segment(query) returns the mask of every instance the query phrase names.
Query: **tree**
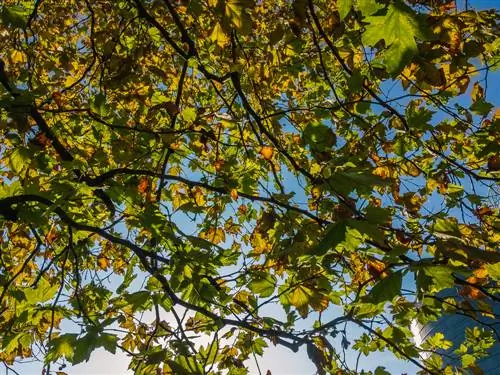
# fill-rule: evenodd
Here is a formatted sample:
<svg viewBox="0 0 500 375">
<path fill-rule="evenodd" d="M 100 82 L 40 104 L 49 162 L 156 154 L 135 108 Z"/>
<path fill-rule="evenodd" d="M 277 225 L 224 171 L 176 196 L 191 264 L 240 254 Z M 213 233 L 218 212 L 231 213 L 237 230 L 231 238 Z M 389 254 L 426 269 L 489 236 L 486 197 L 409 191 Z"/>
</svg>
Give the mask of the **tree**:
<svg viewBox="0 0 500 375">
<path fill-rule="evenodd" d="M 300 0 L 286 1 L 219 0 L 5 1 L 1 5 L 0 48 L 1 165 L 0 358 L 7 367 L 26 357 L 44 361 L 44 374 L 87 360 L 96 348 L 129 353 L 131 369 L 139 374 L 246 374 L 248 363 L 274 344 L 295 352 L 304 347 L 319 374 L 359 373 L 342 361 L 342 350 L 353 350 L 363 355 L 386 350 L 431 374 L 452 373 L 439 354 L 451 344 L 437 334 L 420 348 L 413 343 L 410 322 L 425 324 L 444 314 L 463 314 L 481 323 L 480 317 L 494 317 L 500 271 L 498 203 L 500 113 L 494 107 L 488 81 L 500 64 L 499 11 L 474 10 L 453 0 Z M 476 361 L 495 340 L 491 325 L 478 323 L 476 341 L 468 337 L 460 352 L 459 368 L 478 371 Z M 346 327 L 356 326 L 365 333 L 350 339 Z M 142 322 L 140 313 L 152 310 L 156 319 Z M 452 288 L 459 293 L 445 298 L 442 292 Z M 278 315 L 267 316 L 271 304 Z"/>
</svg>

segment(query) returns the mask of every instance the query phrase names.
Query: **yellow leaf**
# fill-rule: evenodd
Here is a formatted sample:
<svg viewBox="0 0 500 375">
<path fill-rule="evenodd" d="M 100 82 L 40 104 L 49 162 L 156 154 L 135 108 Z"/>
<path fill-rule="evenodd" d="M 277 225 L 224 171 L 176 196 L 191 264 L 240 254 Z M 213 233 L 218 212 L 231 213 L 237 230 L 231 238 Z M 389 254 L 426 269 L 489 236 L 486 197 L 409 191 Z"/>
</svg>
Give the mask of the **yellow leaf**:
<svg viewBox="0 0 500 375">
<path fill-rule="evenodd" d="M 194 188 L 193 188 L 192 192 L 195 202 L 197 206 L 204 206 L 206 202 L 205 196 L 204 196 L 203 192 L 200 187 L 196 187 Z"/>
<path fill-rule="evenodd" d="M 224 227 L 225 231 L 230 234 L 238 234 L 240 231 L 240 225 L 236 223 L 234 223 L 233 218 L 234 217 L 229 217 L 229 219 L 225 221 Z"/>
<path fill-rule="evenodd" d="M 19 63 L 23 63 L 26 61 L 25 56 L 23 53 L 17 50 L 13 50 L 10 57 L 13 64 Z"/>
<path fill-rule="evenodd" d="M 459 225 L 459 229 L 462 235 L 465 235 L 463 236 L 467 237 L 471 235 L 473 231 L 470 226 L 464 225 Z"/>
<path fill-rule="evenodd" d="M 322 191 L 320 187 L 318 186 L 313 186 L 313 188 L 311 190 L 311 195 L 313 199 L 317 199 L 321 198 L 322 194 Z"/>
<path fill-rule="evenodd" d="M 251 242 L 253 249 L 256 254 L 260 254 L 271 251 L 272 247 L 272 244 L 267 240 L 268 239 L 263 237 L 261 233 L 257 232 L 254 232 L 251 237 Z"/>
<path fill-rule="evenodd" d="M 428 193 L 429 193 L 433 192 L 436 187 L 437 187 L 439 183 L 434 179 L 430 178 L 427 180 L 426 187 Z"/>
<path fill-rule="evenodd" d="M 493 120 L 495 121 L 500 119 L 500 108 L 497 108 L 495 111 L 494 115 L 493 116 Z"/>
<path fill-rule="evenodd" d="M 210 39 L 214 42 L 220 47 L 222 48 L 228 44 L 229 40 L 229 38 L 224 31 L 221 26 L 220 23 L 217 23 L 212 32 Z"/>
<path fill-rule="evenodd" d="M 218 244 L 225 241 L 225 231 L 221 228 L 210 227 L 208 230 L 200 233 L 200 237 L 209 241 L 215 244 Z"/>
<path fill-rule="evenodd" d="M 268 146 L 263 146 L 260 151 L 261 156 L 266 160 L 270 160 L 272 157 L 274 153 L 274 151 L 272 147 Z"/>
<path fill-rule="evenodd" d="M 404 173 L 413 177 L 416 177 L 420 175 L 420 171 L 415 164 L 414 164 L 410 162 L 407 162 L 401 165 L 401 168 Z"/>
<path fill-rule="evenodd" d="M 484 267 L 482 267 L 473 271 L 474 274 L 476 278 L 481 279 L 485 279 L 487 276 L 488 278 L 488 269 Z"/>
<path fill-rule="evenodd" d="M 74 84 L 77 81 L 78 77 L 76 74 L 71 74 L 67 76 L 64 83 L 64 86 L 70 86 Z"/>
<path fill-rule="evenodd" d="M 311 297 L 311 290 L 303 286 L 298 286 L 298 287 L 294 289 L 294 290 L 290 296 L 290 303 L 297 308 L 304 307 L 302 306 L 307 306 Z"/>
<path fill-rule="evenodd" d="M 313 175 L 316 175 L 322 171 L 322 166 L 319 164 L 315 162 L 312 162 L 311 165 L 310 169 L 310 173 Z"/>
<path fill-rule="evenodd" d="M 172 167 L 168 170 L 168 174 L 175 176 L 176 176 L 180 175 L 181 169 L 179 167 L 175 166 L 173 167 Z"/>
<path fill-rule="evenodd" d="M 377 176 L 381 177 L 383 179 L 387 179 L 385 178 L 391 177 L 391 171 L 390 167 L 386 166 L 379 166 L 374 169 L 372 173 Z"/>
</svg>

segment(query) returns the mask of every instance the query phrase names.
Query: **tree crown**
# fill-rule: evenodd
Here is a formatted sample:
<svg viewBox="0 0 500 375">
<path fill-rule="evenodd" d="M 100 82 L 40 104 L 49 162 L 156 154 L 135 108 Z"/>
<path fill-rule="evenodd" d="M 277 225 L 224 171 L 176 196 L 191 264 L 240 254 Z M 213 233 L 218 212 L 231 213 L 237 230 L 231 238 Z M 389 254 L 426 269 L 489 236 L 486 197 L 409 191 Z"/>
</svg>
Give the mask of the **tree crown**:
<svg viewBox="0 0 500 375">
<path fill-rule="evenodd" d="M 431 374 L 451 373 L 452 368 L 475 370 L 498 334 L 485 319 L 499 317 L 493 308 L 500 275 L 498 203 L 500 113 L 495 110 L 489 80 L 500 63 L 499 14 L 496 10 L 478 11 L 449 0 L 301 0 L 285 1 L 219 0 L 5 1 L 1 6 L 0 39 L 1 250 L 0 255 L 0 359 L 7 367 L 23 358 L 39 358 L 46 373 L 88 360 L 97 347 L 130 355 L 130 369 L 139 374 L 244 374 L 270 344 L 296 351 L 304 347 L 318 373 L 358 373 L 363 370 L 343 361 L 342 351 L 352 350 L 363 355 L 386 350 Z M 477 327 L 468 329 L 463 344 L 451 352 L 452 343 L 438 333 L 417 348 L 410 327 L 413 321 L 424 326 L 443 314 L 461 314 L 475 320 Z M 461 359 L 451 367 L 440 356 L 445 352 Z M 387 373 L 379 366 L 374 374 Z"/>
</svg>

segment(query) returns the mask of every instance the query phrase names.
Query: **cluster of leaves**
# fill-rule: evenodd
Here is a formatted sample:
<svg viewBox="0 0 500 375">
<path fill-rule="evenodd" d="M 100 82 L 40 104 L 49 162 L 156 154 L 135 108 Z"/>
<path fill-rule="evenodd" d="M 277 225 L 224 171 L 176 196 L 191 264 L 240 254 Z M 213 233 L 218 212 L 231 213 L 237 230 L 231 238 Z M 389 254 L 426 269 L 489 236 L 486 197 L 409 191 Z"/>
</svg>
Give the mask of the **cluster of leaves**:
<svg viewBox="0 0 500 375">
<path fill-rule="evenodd" d="M 500 271 L 498 204 L 500 114 L 488 100 L 487 79 L 500 64 L 499 11 L 458 9 L 454 0 L 297 0 L 289 1 L 215 0 L 3 1 L 1 6 L 0 37 L 0 224 L 0 359 L 7 367 L 24 358 L 41 358 L 47 375 L 55 362 L 62 367 L 88 360 L 94 349 L 121 350 L 131 357 L 130 368 L 138 374 L 246 374 L 249 361 L 262 355 L 268 345 L 280 345 L 296 352 L 303 346 L 319 373 L 360 373 L 342 359 L 342 351 L 354 350 L 365 355 L 387 350 L 419 367 L 424 373 L 439 374 L 455 371 L 440 355 L 451 343 L 437 335 L 419 349 L 411 338 L 410 323 L 428 324 L 443 314 L 463 314 L 479 325 L 484 317 L 499 319 L 495 309 Z M 478 370 L 477 362 L 494 342 L 491 324 L 483 323 L 456 352 L 462 359 L 457 368 Z M 351 339 L 346 329 L 356 326 L 365 333 Z M 452 289 L 458 291 L 445 299 L 439 292 Z M 387 373 L 379 366 L 374 374 Z"/>
</svg>

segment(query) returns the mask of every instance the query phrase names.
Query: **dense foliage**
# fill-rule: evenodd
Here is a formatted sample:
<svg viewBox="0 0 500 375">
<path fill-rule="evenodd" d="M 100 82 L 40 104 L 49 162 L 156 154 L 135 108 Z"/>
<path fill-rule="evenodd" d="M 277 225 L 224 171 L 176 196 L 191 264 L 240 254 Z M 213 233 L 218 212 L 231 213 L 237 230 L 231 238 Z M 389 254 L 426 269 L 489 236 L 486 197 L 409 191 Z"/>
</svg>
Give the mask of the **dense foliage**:
<svg viewBox="0 0 500 375">
<path fill-rule="evenodd" d="M 244 374 L 269 346 L 283 346 L 295 352 L 304 348 L 319 374 L 354 374 L 363 371 L 344 361 L 343 351 L 354 351 L 363 355 L 385 350 L 431 374 L 479 370 L 476 362 L 498 338 L 482 317 L 499 318 L 491 307 L 500 300 L 497 290 L 500 271 L 498 203 L 500 114 L 494 107 L 488 81 L 500 64 L 499 11 L 477 11 L 452 0 L 84 0 L 4 0 L 1 5 L 0 42 L 1 249 L 0 256 L 0 359 L 8 368 L 21 359 L 34 358 L 44 362 L 44 373 L 63 373 L 65 365 L 87 361 L 95 348 L 128 353 L 132 370 L 139 374 Z M 477 322 L 477 329 L 467 331 L 465 343 L 451 353 L 461 359 L 455 367 L 447 366 L 440 354 L 452 344 L 439 333 L 417 348 L 412 339 L 411 322 L 426 324 L 445 314 L 462 314 Z M 150 311 L 154 319 L 141 319 L 142 313 Z M 379 366 L 374 374 L 387 373 Z"/>
</svg>

